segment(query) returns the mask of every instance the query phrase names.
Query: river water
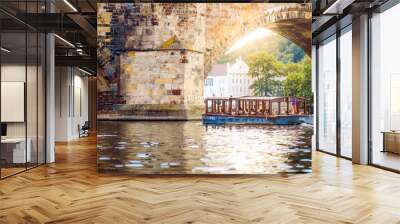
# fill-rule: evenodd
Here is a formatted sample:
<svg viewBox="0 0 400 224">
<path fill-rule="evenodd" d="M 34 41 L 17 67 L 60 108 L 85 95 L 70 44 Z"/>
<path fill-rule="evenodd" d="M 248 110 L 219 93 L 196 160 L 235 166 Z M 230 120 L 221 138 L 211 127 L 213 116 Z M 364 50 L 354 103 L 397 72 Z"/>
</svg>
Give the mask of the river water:
<svg viewBox="0 0 400 224">
<path fill-rule="evenodd" d="M 103 121 L 98 123 L 98 167 L 100 172 L 116 172 L 132 174 L 267 174 L 290 173 L 311 173 L 311 138 L 313 130 L 312 126 L 302 125 L 281 126 L 265 125 L 246 125 L 206 126 L 198 121 L 177 122 L 173 121 L 159 122 L 131 122 Z"/>
</svg>

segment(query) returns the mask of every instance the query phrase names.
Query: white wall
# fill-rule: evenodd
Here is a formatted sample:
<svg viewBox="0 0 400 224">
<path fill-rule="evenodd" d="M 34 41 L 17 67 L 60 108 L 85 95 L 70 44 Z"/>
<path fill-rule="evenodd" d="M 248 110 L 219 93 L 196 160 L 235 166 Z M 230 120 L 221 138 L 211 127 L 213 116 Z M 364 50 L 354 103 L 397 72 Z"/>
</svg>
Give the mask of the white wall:
<svg viewBox="0 0 400 224">
<path fill-rule="evenodd" d="M 68 141 L 68 136 L 69 128 L 68 124 L 69 108 L 68 110 L 69 105 L 68 102 L 69 98 L 68 91 L 70 79 L 68 72 L 69 71 L 67 67 L 56 67 L 55 72 L 55 141 Z"/>
<path fill-rule="evenodd" d="M 26 70 L 25 63 L 24 65 L 12 64 L 6 64 L 1 66 L 1 81 L 4 82 L 24 82 L 25 84 L 25 78 Z M 24 125 L 20 125 L 18 124 L 23 124 L 25 122 L 19 122 L 15 123 L 9 123 L 8 126 L 8 131 L 9 131 L 15 128 L 18 129 L 17 125 L 24 129 Z M 24 130 L 20 132 L 22 135 L 17 137 L 21 137 L 25 135 L 25 131 Z M 3 110 L 7 110 L 7 108 L 1 108 L 3 112 Z M 16 133 L 19 131 L 13 131 Z M 24 108 L 21 109 L 24 110 Z"/>
<path fill-rule="evenodd" d="M 230 73 L 227 77 L 227 89 L 226 96 L 231 96 L 235 97 L 244 96 L 251 96 L 253 95 L 251 90 L 250 87 L 253 83 L 253 79 L 246 74 L 248 73 Z"/>
<path fill-rule="evenodd" d="M 79 135 L 78 130 L 77 128 L 78 124 L 82 126 L 88 119 L 88 79 L 86 76 L 82 76 L 82 73 L 79 73 L 77 76 L 75 72 L 74 79 L 74 84 L 73 82 L 74 88 L 74 93 L 73 91 L 74 96 L 70 96 L 74 99 L 74 108 L 72 108 L 72 114 L 71 125 L 72 129 L 71 135 L 72 133 L 73 138 L 77 138 Z"/>
<path fill-rule="evenodd" d="M 9 82 L 1 81 L 1 108 L 6 108 L 1 111 L 1 122 L 24 122 L 25 120 L 24 116 L 25 108 L 25 82 Z M 36 108 L 36 105 L 33 106 Z"/>
<path fill-rule="evenodd" d="M 24 65 L 12 64 L 1 65 L 1 81 L 12 81 L 25 82 L 25 77 L 26 71 L 25 63 Z M 25 122 L 13 122 L 11 123 L 7 123 L 7 137 L 25 137 Z M 8 108 L 1 108 L 1 110 L 5 110 Z"/>
<path fill-rule="evenodd" d="M 1 68 L 1 81 L 6 82 L 22 82 L 26 83 L 25 77 L 26 75 L 26 69 L 27 69 L 29 76 L 33 70 L 36 70 L 36 68 L 32 66 L 25 67 L 25 65 L 13 64 L 3 64 Z M 7 133 L 9 137 L 25 137 L 25 122 L 8 122 Z M 36 88 L 27 88 L 27 102 L 28 106 L 36 108 Z M 36 113 L 27 113 L 28 122 L 35 121 L 35 125 L 36 123 Z M 29 80 L 29 85 L 33 85 L 36 86 L 36 80 Z M 28 129 L 33 126 L 34 125 L 28 125 Z M 7 108 L 0 108 L 3 110 L 7 110 Z M 35 105 L 30 105 L 33 101 Z M 29 108 L 27 112 L 30 112 Z M 36 129 L 36 126 L 33 128 Z"/>
<path fill-rule="evenodd" d="M 213 96 L 217 97 L 228 96 L 226 93 L 227 89 L 227 83 L 226 76 L 208 76 L 207 79 L 212 79 L 212 86 L 209 85 L 205 86 L 204 91 L 204 96 L 205 98 L 209 97 L 213 97 Z"/>
<path fill-rule="evenodd" d="M 84 74 L 75 68 L 67 67 L 56 67 L 55 100 L 55 127 L 56 131 L 55 136 L 55 141 L 70 141 L 79 137 L 78 129 L 78 125 L 83 125 L 85 121 L 88 121 L 88 78 L 84 76 Z"/>
</svg>

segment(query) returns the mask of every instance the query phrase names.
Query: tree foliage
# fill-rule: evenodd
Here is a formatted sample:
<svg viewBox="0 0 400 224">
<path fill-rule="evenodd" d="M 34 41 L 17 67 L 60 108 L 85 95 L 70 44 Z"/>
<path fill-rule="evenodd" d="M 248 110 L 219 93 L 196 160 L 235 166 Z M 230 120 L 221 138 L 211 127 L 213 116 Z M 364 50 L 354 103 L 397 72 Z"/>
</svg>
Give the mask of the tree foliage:
<svg viewBox="0 0 400 224">
<path fill-rule="evenodd" d="M 247 62 L 249 66 L 249 75 L 256 79 L 250 87 L 252 90 L 254 95 L 259 96 L 302 96 L 311 99 L 313 95 L 311 88 L 311 61 L 309 57 L 305 57 L 298 63 L 284 63 L 278 60 L 275 56 L 265 52 L 261 52 L 250 55 L 247 59 Z"/>
<path fill-rule="evenodd" d="M 311 64 L 311 60 L 307 55 L 301 62 L 294 64 L 294 63 L 290 66 L 290 70 L 288 69 L 286 73 L 286 78 L 283 82 L 284 96 L 301 96 L 310 99 L 313 97 L 312 89 Z"/>
<path fill-rule="evenodd" d="M 300 62 L 305 56 L 305 52 L 302 49 L 292 42 L 286 39 L 285 39 L 281 41 L 280 40 L 276 56 L 277 54 L 277 59 L 285 63 L 292 63 L 290 62 L 296 63 Z"/>
<path fill-rule="evenodd" d="M 251 54 L 247 59 L 249 70 L 248 75 L 256 79 L 250 87 L 255 95 L 260 96 L 272 96 L 279 95 L 283 93 L 282 88 L 282 84 L 280 78 L 284 75 L 282 72 L 283 70 L 282 63 L 277 60 L 274 56 L 270 54 L 265 52 Z"/>
<path fill-rule="evenodd" d="M 271 35 L 264 38 L 256 40 L 242 47 L 227 54 L 220 58 L 219 63 L 224 63 L 233 62 L 240 57 L 244 57 L 249 67 L 249 75 L 255 79 L 250 88 L 255 96 L 302 96 L 311 99 L 313 95 L 311 88 L 311 60 L 299 46 L 279 35 Z"/>
</svg>

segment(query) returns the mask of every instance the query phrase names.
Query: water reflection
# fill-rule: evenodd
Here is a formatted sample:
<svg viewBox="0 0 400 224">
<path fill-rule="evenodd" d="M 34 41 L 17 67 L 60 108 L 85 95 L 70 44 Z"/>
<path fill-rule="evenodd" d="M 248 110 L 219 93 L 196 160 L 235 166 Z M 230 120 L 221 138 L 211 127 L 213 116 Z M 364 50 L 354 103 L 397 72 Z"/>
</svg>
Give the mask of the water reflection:
<svg viewBox="0 0 400 224">
<path fill-rule="evenodd" d="M 126 172 L 134 174 L 237 174 L 265 174 L 288 173 L 304 173 L 311 172 L 311 143 L 312 127 L 300 125 L 286 126 L 274 126 L 258 125 L 244 126 L 240 125 L 218 126 L 205 126 L 200 122 L 116 122 L 98 122 L 98 167 L 100 172 L 109 171 Z"/>
</svg>

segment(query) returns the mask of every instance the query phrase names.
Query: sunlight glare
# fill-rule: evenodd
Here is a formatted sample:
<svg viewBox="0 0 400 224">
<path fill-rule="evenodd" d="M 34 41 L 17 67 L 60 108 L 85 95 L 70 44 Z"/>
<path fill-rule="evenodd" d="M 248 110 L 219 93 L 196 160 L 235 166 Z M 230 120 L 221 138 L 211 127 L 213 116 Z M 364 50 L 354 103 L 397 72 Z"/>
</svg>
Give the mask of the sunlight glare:
<svg viewBox="0 0 400 224">
<path fill-rule="evenodd" d="M 235 50 L 236 50 L 242 47 L 247 44 L 259 39 L 263 38 L 272 34 L 274 34 L 273 32 L 265 28 L 258 28 L 256 29 L 247 35 L 242 38 L 238 41 L 224 53 L 227 54 L 228 54 Z"/>
</svg>

